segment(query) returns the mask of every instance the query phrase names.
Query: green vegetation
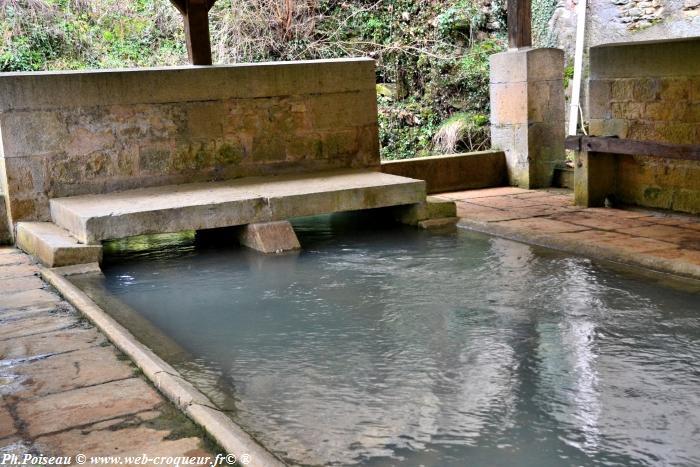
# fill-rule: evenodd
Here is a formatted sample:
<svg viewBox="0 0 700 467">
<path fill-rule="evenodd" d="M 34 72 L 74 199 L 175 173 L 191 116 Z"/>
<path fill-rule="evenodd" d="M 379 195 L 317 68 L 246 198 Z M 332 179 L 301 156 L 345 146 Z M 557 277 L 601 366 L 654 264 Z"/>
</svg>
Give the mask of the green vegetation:
<svg viewBox="0 0 700 467">
<path fill-rule="evenodd" d="M 3 71 L 22 71 L 149 66 L 181 64 L 187 60 L 180 15 L 166 1 L 140 0 L 127 1 L 113 0 L 0 0 L 0 27 L 2 31 L 2 42 L 0 46 L 0 66 Z"/>
<path fill-rule="evenodd" d="M 434 152 L 473 150 L 488 146 L 488 56 L 504 48 L 504 0 L 462 0 L 380 0 L 375 2 L 363 0 L 219 0 L 211 12 L 212 42 L 215 63 L 326 58 L 349 56 L 370 56 L 377 60 L 378 96 L 382 158 L 394 159 L 428 155 Z M 183 64 L 187 61 L 181 17 L 167 0 L 0 0 L 0 27 L 3 33 L 0 48 L 0 68 L 5 71 L 161 66 Z M 455 122 L 460 122 L 456 140 L 443 138 L 447 128 L 455 129 Z"/>
<path fill-rule="evenodd" d="M 574 76 L 574 65 L 570 63 L 566 66 L 565 66 L 564 70 L 563 85 L 565 90 L 567 89 L 570 83 Z"/>
<path fill-rule="evenodd" d="M 439 127 L 433 139 L 435 152 L 444 153 L 448 153 L 452 152 L 461 145 L 466 145 L 471 151 L 488 150 L 489 133 L 488 128 L 488 119 L 485 115 L 460 112 L 454 114 Z"/>
<path fill-rule="evenodd" d="M 540 47 L 554 47 L 554 37 L 549 26 L 549 22 L 553 15 L 557 4 L 557 0 L 532 0 L 532 32 L 534 45 Z"/>
</svg>

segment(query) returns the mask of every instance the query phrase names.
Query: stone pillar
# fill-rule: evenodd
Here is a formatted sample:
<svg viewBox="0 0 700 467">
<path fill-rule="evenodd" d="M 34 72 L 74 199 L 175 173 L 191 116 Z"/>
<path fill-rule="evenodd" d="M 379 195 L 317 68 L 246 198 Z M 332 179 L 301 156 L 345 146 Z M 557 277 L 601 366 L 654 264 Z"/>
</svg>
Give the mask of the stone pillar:
<svg viewBox="0 0 700 467">
<path fill-rule="evenodd" d="M 565 161 L 565 105 L 563 85 L 564 51 L 552 48 L 523 48 L 495 54 L 490 57 L 490 68 L 491 136 L 493 148 L 503 150 L 506 155 L 509 184 L 525 188 L 551 187 L 554 168 Z"/>
</svg>

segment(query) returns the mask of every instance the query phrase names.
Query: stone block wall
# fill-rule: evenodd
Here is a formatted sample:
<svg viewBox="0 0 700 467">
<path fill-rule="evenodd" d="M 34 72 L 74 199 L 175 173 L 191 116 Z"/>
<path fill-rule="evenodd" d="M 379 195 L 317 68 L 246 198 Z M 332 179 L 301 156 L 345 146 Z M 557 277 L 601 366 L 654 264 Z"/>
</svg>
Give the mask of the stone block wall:
<svg viewBox="0 0 700 467">
<path fill-rule="evenodd" d="M 551 187 L 555 167 L 565 161 L 564 141 L 565 135 L 565 107 L 563 83 L 564 54 L 562 50 L 549 48 L 528 48 L 495 54 L 490 57 L 491 138 L 493 149 L 505 151 L 509 184 L 527 188 Z"/>
<path fill-rule="evenodd" d="M 502 186 L 508 183 L 505 155 L 503 151 L 483 151 L 468 153 L 433 156 L 382 162 L 381 168 L 382 172 L 405 177 L 425 180 L 427 192 L 431 194 L 462 190 Z"/>
<path fill-rule="evenodd" d="M 619 12 L 617 17 L 620 22 L 627 25 L 630 29 L 647 27 L 661 19 L 664 12 L 664 8 L 662 4 L 661 0 L 612 0 L 612 3 L 618 6 Z"/>
<path fill-rule="evenodd" d="M 591 76 L 589 82 L 588 104 L 591 136 L 606 136 L 680 144 L 700 144 L 700 42 L 700 38 L 659 42 L 602 46 L 591 48 Z M 640 156 L 616 156 L 615 182 L 620 200 L 625 203 L 695 213 L 700 212 L 700 162 L 682 161 Z"/>
<path fill-rule="evenodd" d="M 298 62 L 287 62 L 208 67 L 45 73 L 0 73 L 0 126 L 9 214 L 12 221 L 49 220 L 48 199 L 90 193 L 103 193 L 140 187 L 251 176 L 343 168 L 379 168 L 379 159 L 374 62 L 368 58 Z"/>
<path fill-rule="evenodd" d="M 677 17 L 675 21 L 682 21 L 683 19 L 692 20 L 700 14 L 700 0 L 609 0 L 618 7 L 617 21 L 626 25 L 629 30 L 636 30 L 647 28 L 664 20 L 671 13 L 675 13 Z"/>
</svg>

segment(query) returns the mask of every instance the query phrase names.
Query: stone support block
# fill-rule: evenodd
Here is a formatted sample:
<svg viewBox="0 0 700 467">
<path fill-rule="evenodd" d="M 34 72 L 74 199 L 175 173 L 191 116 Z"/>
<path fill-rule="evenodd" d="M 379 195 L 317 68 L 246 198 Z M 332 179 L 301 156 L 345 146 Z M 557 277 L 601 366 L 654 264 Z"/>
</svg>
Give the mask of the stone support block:
<svg viewBox="0 0 700 467">
<path fill-rule="evenodd" d="M 452 201 L 448 201 L 435 197 L 427 196 L 426 201 L 410 205 L 392 208 L 394 218 L 399 222 L 404 224 L 429 228 L 439 225 L 443 225 L 457 219 L 456 204 Z"/>
<path fill-rule="evenodd" d="M 616 183 L 617 161 L 615 155 L 602 153 L 591 153 L 584 151 L 580 151 L 577 155 L 574 177 L 574 186 L 575 204 L 580 206 L 589 207 L 600 207 L 604 206 L 606 197 L 610 197 L 614 198 L 616 194 Z"/>
<path fill-rule="evenodd" d="M 265 253 L 280 253 L 300 249 L 300 244 L 291 224 L 287 221 L 278 221 L 274 222 L 251 224 L 241 227 L 238 237 L 241 244 L 249 248 Z"/>
<path fill-rule="evenodd" d="M 450 217 L 435 219 L 427 219 L 419 222 L 418 227 L 428 230 L 438 229 L 442 229 L 450 227 L 454 227 L 457 222 L 459 222 L 459 217 Z"/>
<path fill-rule="evenodd" d="M 547 187 L 551 185 L 555 168 L 565 160 L 564 140 L 565 120 L 565 105 L 563 85 L 563 73 L 564 59 L 562 49 L 516 49 L 492 55 L 490 59 L 491 69 L 490 79 L 492 147 L 505 152 L 509 183 L 525 188 Z"/>
<path fill-rule="evenodd" d="M 59 267 L 80 264 L 100 262 L 102 257 L 102 245 L 87 245 L 81 244 L 65 230 L 49 222 L 29 222 L 27 223 L 18 223 L 17 230 L 17 246 L 24 251 L 38 259 L 41 263 L 48 267 Z"/>
</svg>

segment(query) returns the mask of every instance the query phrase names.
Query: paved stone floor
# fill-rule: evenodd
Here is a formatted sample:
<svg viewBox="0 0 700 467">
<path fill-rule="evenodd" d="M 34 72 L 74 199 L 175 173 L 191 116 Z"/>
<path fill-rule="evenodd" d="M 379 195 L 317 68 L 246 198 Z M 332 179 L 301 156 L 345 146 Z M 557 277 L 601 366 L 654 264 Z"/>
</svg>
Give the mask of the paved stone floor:
<svg viewBox="0 0 700 467">
<path fill-rule="evenodd" d="M 596 258 L 609 260 L 700 279 L 700 217 L 637 209 L 585 208 L 574 206 L 572 193 L 567 190 L 556 189 L 546 190 L 528 190 L 511 187 L 502 187 L 440 194 L 439 198 L 456 201 L 461 226 L 480 231 L 539 245 L 551 247 Z"/>
<path fill-rule="evenodd" d="M 213 447 L 204 441 L 199 430 L 150 386 L 137 370 L 97 329 L 81 318 L 71 306 L 50 290 L 38 276 L 38 270 L 28 256 L 13 248 L 0 247 L 0 456 L 10 453 L 74 456 L 80 453 L 90 456 L 206 456 Z"/>
</svg>

